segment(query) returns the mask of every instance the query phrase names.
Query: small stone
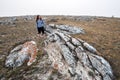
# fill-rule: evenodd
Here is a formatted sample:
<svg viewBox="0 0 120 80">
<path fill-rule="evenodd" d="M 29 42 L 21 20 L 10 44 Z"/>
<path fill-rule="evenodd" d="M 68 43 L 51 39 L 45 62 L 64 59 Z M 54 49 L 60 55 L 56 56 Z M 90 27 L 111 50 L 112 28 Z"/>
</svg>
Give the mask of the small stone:
<svg viewBox="0 0 120 80">
<path fill-rule="evenodd" d="M 84 44 L 83 42 L 83 46 L 89 50 L 90 52 L 95 53 L 98 51 L 92 46 L 85 42 Z"/>
</svg>

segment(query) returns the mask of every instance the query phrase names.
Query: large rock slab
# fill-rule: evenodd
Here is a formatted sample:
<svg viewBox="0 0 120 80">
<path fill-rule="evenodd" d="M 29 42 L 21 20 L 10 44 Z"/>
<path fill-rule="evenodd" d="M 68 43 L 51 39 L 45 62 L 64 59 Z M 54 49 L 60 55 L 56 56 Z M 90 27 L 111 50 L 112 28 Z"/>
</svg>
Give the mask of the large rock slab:
<svg viewBox="0 0 120 80">
<path fill-rule="evenodd" d="M 50 24 L 46 26 L 46 31 L 49 33 L 51 33 L 55 31 L 58 31 L 65 34 L 77 34 L 82 33 L 80 34 L 85 34 L 85 32 L 82 28 L 74 26 L 64 25 L 60 25 Z"/>
<path fill-rule="evenodd" d="M 27 62 L 28 67 L 30 65 L 34 62 L 35 62 L 36 58 L 37 50 L 37 46 L 35 42 L 33 41 L 28 41 L 23 44 L 17 46 L 12 50 L 10 52 L 8 56 L 7 57 L 5 64 L 6 67 L 18 67 L 22 65 L 23 65 L 23 63 Z"/>
<path fill-rule="evenodd" d="M 98 55 L 98 51 L 92 46 L 86 42 L 82 40 L 78 39 L 76 39 L 67 34 L 64 34 L 58 31 L 53 32 L 55 33 L 49 34 L 49 35 L 45 41 L 44 40 L 45 46 L 45 50 L 47 53 L 51 62 L 52 62 L 52 67 L 58 71 L 61 75 L 62 76 L 61 78 L 56 76 L 52 77 L 53 80 L 55 79 L 60 80 L 93 80 L 113 80 L 113 75 L 112 70 L 110 65 L 105 59 Z"/>
</svg>

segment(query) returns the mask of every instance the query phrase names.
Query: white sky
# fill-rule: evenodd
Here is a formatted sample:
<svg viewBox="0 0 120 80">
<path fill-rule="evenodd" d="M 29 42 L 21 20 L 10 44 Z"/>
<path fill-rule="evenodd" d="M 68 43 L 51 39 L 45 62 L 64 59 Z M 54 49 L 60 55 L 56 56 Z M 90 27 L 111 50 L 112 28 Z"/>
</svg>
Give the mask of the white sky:
<svg viewBox="0 0 120 80">
<path fill-rule="evenodd" d="M 28 15 L 34 15 L 38 14 L 43 15 L 82 15 L 99 16 L 106 16 L 111 17 L 112 15 L 116 17 L 120 17 L 120 0 L 0 0 L 0 16 L 11 16 Z"/>
</svg>

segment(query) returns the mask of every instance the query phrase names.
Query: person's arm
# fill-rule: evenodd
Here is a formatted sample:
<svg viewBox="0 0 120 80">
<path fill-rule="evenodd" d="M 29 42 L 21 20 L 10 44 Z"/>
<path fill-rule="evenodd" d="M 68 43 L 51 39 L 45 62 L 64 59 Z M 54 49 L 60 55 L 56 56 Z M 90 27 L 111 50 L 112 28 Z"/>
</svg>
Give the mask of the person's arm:
<svg viewBox="0 0 120 80">
<path fill-rule="evenodd" d="M 42 20 L 42 25 L 45 26 L 45 22 L 46 21 Z"/>
<path fill-rule="evenodd" d="M 42 24 L 45 24 L 44 20 L 42 20 Z"/>
</svg>

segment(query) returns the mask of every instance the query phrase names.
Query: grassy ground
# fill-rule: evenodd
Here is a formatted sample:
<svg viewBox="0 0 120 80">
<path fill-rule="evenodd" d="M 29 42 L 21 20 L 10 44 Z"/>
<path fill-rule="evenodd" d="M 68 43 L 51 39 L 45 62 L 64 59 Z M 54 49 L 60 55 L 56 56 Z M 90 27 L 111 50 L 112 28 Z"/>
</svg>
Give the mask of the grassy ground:
<svg viewBox="0 0 120 80">
<path fill-rule="evenodd" d="M 60 19 L 56 22 L 50 22 L 48 23 L 62 24 L 66 24 L 81 27 L 85 30 L 86 33 L 84 35 L 82 34 L 72 35 L 72 36 L 83 39 L 84 40 L 95 47 L 102 55 L 103 57 L 109 61 L 112 67 L 114 73 L 117 79 L 118 80 L 120 80 L 120 67 L 119 69 L 120 63 L 120 19 L 112 18 L 104 18 L 102 19 L 96 19 L 92 21 L 80 21 L 64 20 L 60 20 Z M 26 72 L 30 70 L 33 67 L 28 68 L 24 67 L 21 67 L 24 69 L 18 68 L 18 72 L 15 72 L 15 70 L 11 70 L 4 67 L 5 60 L 5 56 L 7 56 L 9 51 L 16 45 L 27 40 L 34 40 L 38 42 L 38 46 L 41 51 L 42 49 L 42 47 L 43 39 L 40 39 L 36 37 L 37 35 L 37 31 L 35 25 L 35 21 L 25 21 L 21 19 L 15 22 L 17 26 L 9 26 L 11 25 L 1 26 L 0 24 L 0 73 L 4 73 L 2 74 L 0 74 L 0 80 L 2 76 L 11 77 L 11 75 L 16 76 L 14 75 L 18 76 L 18 75 L 23 73 L 22 70 Z M 44 52 L 39 52 L 39 57 L 40 55 Z M 59 17 L 57 18 L 62 18 L 60 17 Z"/>
</svg>

